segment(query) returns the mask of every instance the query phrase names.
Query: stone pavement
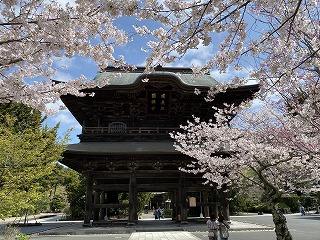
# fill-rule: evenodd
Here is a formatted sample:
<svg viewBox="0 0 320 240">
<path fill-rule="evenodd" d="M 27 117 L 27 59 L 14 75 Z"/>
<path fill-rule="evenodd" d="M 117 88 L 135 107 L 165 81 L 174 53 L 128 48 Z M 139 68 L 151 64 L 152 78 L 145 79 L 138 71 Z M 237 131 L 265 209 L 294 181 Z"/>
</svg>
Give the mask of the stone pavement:
<svg viewBox="0 0 320 240">
<path fill-rule="evenodd" d="M 42 236 L 51 236 L 82 235 L 105 234 L 126 234 L 130 235 L 129 240 L 142 240 L 146 239 L 159 240 L 174 240 L 178 239 L 191 240 L 201 239 L 192 234 L 194 232 L 201 232 L 205 233 L 207 231 L 206 220 L 205 218 L 196 218 L 185 224 L 178 223 L 169 219 L 155 220 L 153 214 L 143 214 L 140 218 L 138 223 L 132 226 L 128 226 L 123 223 L 114 223 L 109 226 L 93 227 L 82 227 L 82 221 L 57 221 L 59 217 L 37 219 L 37 222 L 41 222 L 43 226 L 35 227 L 26 227 L 22 228 L 23 232 L 33 235 Z M 231 218 L 230 231 L 270 230 L 274 230 L 272 226 L 265 226 L 232 220 L 232 216 Z M 32 233 L 32 228 L 34 229 Z"/>
<path fill-rule="evenodd" d="M 207 232 L 206 219 L 194 219 L 195 221 L 191 221 L 186 224 L 181 224 L 171 220 L 172 219 L 167 219 L 155 220 L 153 214 L 143 214 L 137 224 L 133 226 L 122 225 L 118 226 L 115 224 L 108 227 L 96 227 L 86 228 L 82 227 L 82 222 L 63 228 L 54 229 L 40 233 L 40 235 L 55 235 L 74 234 L 78 235 L 95 234 L 118 234 L 127 233 L 131 234 L 129 240 L 142 240 L 146 239 L 159 240 L 164 240 L 168 239 L 173 240 L 177 239 L 192 240 L 200 239 L 192 234 L 192 232 Z M 231 226 L 230 231 L 266 230 L 272 230 L 273 227 L 235 221 L 231 221 Z"/>
<path fill-rule="evenodd" d="M 178 232 L 148 232 L 136 233 L 132 233 L 129 239 L 130 240 L 174 240 L 197 240 L 201 239 L 193 235 L 189 232 L 184 232 L 180 231 Z"/>
<path fill-rule="evenodd" d="M 57 225 L 61 225 L 45 231 L 38 234 L 43 235 L 75 235 L 98 234 L 111 234 L 143 232 L 174 232 L 178 231 L 191 232 L 206 232 L 207 228 L 204 222 L 190 222 L 186 224 L 182 224 L 176 223 L 170 220 L 144 220 L 140 220 L 139 223 L 133 226 L 119 225 L 118 227 L 116 224 L 105 227 L 83 227 L 81 222 L 62 222 L 58 222 Z M 231 220 L 230 231 L 237 231 L 260 230 L 271 230 L 274 228 L 270 226 L 265 226 L 249 223 L 247 223 Z"/>
</svg>

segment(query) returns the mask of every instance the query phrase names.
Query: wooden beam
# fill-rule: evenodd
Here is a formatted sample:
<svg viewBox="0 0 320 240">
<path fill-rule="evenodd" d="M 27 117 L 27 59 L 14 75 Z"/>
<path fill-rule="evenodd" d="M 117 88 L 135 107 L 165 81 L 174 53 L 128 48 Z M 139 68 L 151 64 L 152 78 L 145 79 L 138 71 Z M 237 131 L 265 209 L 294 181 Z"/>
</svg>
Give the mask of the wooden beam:
<svg viewBox="0 0 320 240">
<path fill-rule="evenodd" d="M 179 183 L 163 183 L 163 182 L 160 184 L 156 184 L 152 183 L 148 184 L 137 184 L 137 191 L 140 192 L 145 192 L 162 191 L 166 192 L 175 190 L 179 187 Z M 106 192 L 111 191 L 128 192 L 129 190 L 129 184 L 115 184 L 109 183 L 111 184 L 101 184 L 95 185 L 94 184 L 93 189 L 99 191 L 104 191 Z M 187 182 L 186 185 L 187 192 L 194 192 L 208 190 L 208 191 L 212 190 L 212 187 L 203 185 L 200 182 L 198 186 L 188 186 Z"/>
<path fill-rule="evenodd" d="M 136 178 L 153 178 L 157 175 L 157 178 L 175 178 L 179 179 L 180 171 L 170 170 L 162 170 L 156 171 L 158 170 L 135 170 Z M 130 175 L 128 171 L 95 171 L 91 174 L 93 174 L 94 179 L 129 179 Z M 198 176 L 194 176 L 198 178 L 200 177 Z"/>
<path fill-rule="evenodd" d="M 128 204 L 112 203 L 107 203 L 109 204 L 103 203 L 105 204 L 92 204 L 92 207 L 95 208 L 119 208 L 123 209 L 128 207 L 130 205 Z"/>
<path fill-rule="evenodd" d="M 156 175 L 158 179 L 162 178 L 166 179 L 170 178 L 175 179 L 179 179 L 179 178 L 181 171 L 177 170 L 147 170 L 135 170 L 135 174 L 138 181 L 139 178 L 150 178 L 154 179 Z M 95 179 L 129 179 L 130 175 L 131 174 L 127 171 L 95 171 L 93 172 L 92 172 L 94 180 Z M 204 180 L 201 175 L 199 175 L 189 174 L 185 173 L 186 179 L 197 179 L 201 180 L 202 183 Z"/>
<path fill-rule="evenodd" d="M 196 206 L 209 206 L 216 205 L 214 206 L 219 206 L 222 204 L 219 202 L 196 202 Z"/>
<path fill-rule="evenodd" d="M 129 190 L 129 185 L 127 184 L 97 184 L 99 185 L 94 185 L 93 188 L 94 190 L 98 190 L 107 192 L 109 191 L 113 191 L 128 192 Z"/>
</svg>

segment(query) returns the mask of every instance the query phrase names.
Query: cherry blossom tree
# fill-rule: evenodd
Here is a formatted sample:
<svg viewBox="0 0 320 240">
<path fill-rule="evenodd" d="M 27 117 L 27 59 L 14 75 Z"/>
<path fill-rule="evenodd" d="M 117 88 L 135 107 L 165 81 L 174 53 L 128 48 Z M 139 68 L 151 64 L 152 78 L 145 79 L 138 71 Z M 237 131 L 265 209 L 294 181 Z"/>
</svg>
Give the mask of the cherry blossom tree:
<svg viewBox="0 0 320 240">
<path fill-rule="evenodd" d="M 52 66 L 53 59 L 65 56 L 69 58 L 78 55 L 94 59 L 102 69 L 109 64 L 117 67 L 126 65 L 121 55 L 118 59 L 113 56 L 114 47 L 128 43 L 128 35 L 113 25 L 114 17 L 123 13 L 130 16 L 136 8 L 136 1 L 126 1 L 118 5 L 124 5 L 124 10 L 119 13 L 111 11 L 112 5 L 107 3 L 103 4 L 98 1 L 87 1 L 79 0 L 75 6 L 68 4 L 62 7 L 57 1 L 29 0 L 5 0 L 0 3 L 1 8 L 0 19 L 0 86 L 1 90 L 0 99 L 4 102 L 11 101 L 20 102 L 44 111 L 47 103 L 58 101 L 61 94 L 84 95 L 79 90 L 90 87 L 100 87 L 106 85 L 107 81 L 95 82 L 86 82 L 84 76 L 65 83 L 60 83 L 52 79 L 55 70 Z"/>
<path fill-rule="evenodd" d="M 192 66 L 196 74 L 202 74 L 216 68 L 223 72 L 231 66 L 239 70 L 249 61 L 252 68 L 249 78 L 255 78 L 261 85 L 262 94 L 275 89 L 290 88 L 297 88 L 303 78 L 311 81 L 313 73 L 318 72 L 319 32 L 319 18 L 317 1 L 285 1 L 239 0 L 218 1 L 206 0 L 201 1 L 167 0 L 163 1 L 149 0 L 144 1 L 132 0 L 115 1 L 111 0 L 76 1 L 72 4 L 60 5 L 57 0 L 12 0 L 1 1 L 0 28 L 0 65 L 1 101 L 19 101 L 44 111 L 46 103 L 57 101 L 60 95 L 68 93 L 82 95 L 79 91 L 84 88 L 106 85 L 107 81 L 89 82 L 82 77 L 64 84 L 53 81 L 52 76 L 55 70 L 52 66 L 54 57 L 72 57 L 76 55 L 92 58 L 102 70 L 107 65 L 132 69 L 135 67 L 125 61 L 123 56 L 115 57 L 114 52 L 116 47 L 123 46 L 133 40 L 133 35 L 116 26 L 115 21 L 124 17 L 130 17 L 140 20 L 141 24 L 133 27 L 132 31 L 143 36 L 149 36 L 150 40 L 143 49 L 150 54 L 146 61 L 146 73 L 153 72 L 153 67 L 159 64 L 164 65 L 178 60 L 191 49 L 197 49 L 201 44 L 205 46 L 212 44 L 219 45 L 220 50 L 213 59 L 209 59 L 203 66 Z M 236 85 L 246 80 L 235 77 L 231 83 Z M 226 87 L 221 86 L 212 90 L 212 94 Z"/>
<path fill-rule="evenodd" d="M 319 7 L 317 1 L 227 1 L 171 2 L 166 6 L 172 10 L 175 20 L 169 23 L 169 27 L 157 32 L 158 41 L 150 45 L 153 50 L 149 62 L 156 60 L 171 62 L 187 53 L 188 49 L 197 48 L 199 44 L 208 45 L 220 37 L 222 40 L 219 44 L 220 50 L 213 59 L 209 59 L 203 66 L 193 66 L 195 74 L 201 74 L 215 68 L 224 73 L 230 67 L 240 70 L 250 63 L 252 69 L 247 79 L 241 79 L 236 75 L 228 85 L 212 88 L 208 98 L 214 98 L 216 92 L 245 83 L 250 79 L 255 79 L 259 84 L 261 89 L 257 97 L 264 102 L 267 96 L 275 94 L 280 98 L 267 104 L 264 111 L 260 110 L 248 115 L 246 104 L 237 109 L 230 108 L 232 114 L 219 110 L 212 122 L 205 123 L 198 119 L 184 127 L 185 132 L 175 136 L 178 150 L 195 158 L 195 163 L 185 170 L 196 173 L 201 172 L 208 182 L 215 182 L 221 185 L 252 175 L 257 184 L 264 190 L 272 210 L 276 231 L 277 239 L 292 239 L 287 229 L 284 216 L 276 212 L 275 207 L 282 193 L 304 188 L 319 179 L 319 107 L 319 25 Z M 232 116 L 238 112 L 238 121 L 231 122 L 226 116 Z M 184 9 L 183 13 L 177 9 Z"/>
<path fill-rule="evenodd" d="M 182 170 L 196 174 L 202 174 L 206 184 L 217 184 L 221 187 L 232 184 L 240 185 L 244 181 L 250 181 L 256 186 L 260 187 L 264 194 L 266 203 L 270 207 L 274 222 L 277 239 L 292 239 L 286 224 L 286 219 L 283 214 L 278 208 L 282 194 L 308 191 L 309 188 L 319 180 L 319 167 L 320 169 L 318 128 L 301 120 L 301 115 L 292 116 L 292 113 L 284 112 L 283 106 L 276 106 L 274 102 L 272 106 L 263 106 L 259 110 L 241 111 L 231 106 L 223 110 L 217 110 L 216 121 L 203 122 L 198 118 L 183 127 L 183 132 L 172 135 L 176 141 L 175 146 L 177 150 L 194 158 L 194 162 Z M 239 112 L 238 116 L 230 122 L 230 117 Z"/>
</svg>

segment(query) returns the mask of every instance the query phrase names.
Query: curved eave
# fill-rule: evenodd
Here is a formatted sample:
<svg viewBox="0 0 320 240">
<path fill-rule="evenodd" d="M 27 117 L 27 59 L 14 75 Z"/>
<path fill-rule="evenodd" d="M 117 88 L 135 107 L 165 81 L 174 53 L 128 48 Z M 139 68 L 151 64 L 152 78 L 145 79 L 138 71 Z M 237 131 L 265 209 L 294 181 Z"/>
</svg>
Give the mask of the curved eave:
<svg viewBox="0 0 320 240">
<path fill-rule="evenodd" d="M 255 93 L 259 91 L 260 89 L 260 85 L 258 84 L 255 84 L 251 85 L 247 85 L 239 86 L 236 88 L 229 88 L 225 91 L 230 92 L 243 92 L 250 91 Z"/>
</svg>

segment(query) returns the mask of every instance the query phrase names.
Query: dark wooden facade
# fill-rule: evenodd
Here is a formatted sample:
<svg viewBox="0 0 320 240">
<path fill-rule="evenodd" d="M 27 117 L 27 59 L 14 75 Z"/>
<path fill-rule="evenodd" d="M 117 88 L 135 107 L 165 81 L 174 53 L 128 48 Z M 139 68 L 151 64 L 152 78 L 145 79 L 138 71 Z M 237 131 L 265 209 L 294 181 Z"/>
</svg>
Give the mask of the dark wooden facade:
<svg viewBox="0 0 320 240">
<path fill-rule="evenodd" d="M 192 115 L 208 120 L 213 118 L 214 114 L 213 105 L 222 107 L 224 103 L 233 103 L 238 104 L 251 97 L 258 91 L 258 85 L 246 86 L 229 90 L 218 95 L 212 103 L 204 100 L 208 89 L 218 83 L 207 74 L 199 79 L 193 79 L 191 70 L 184 68 L 156 68 L 155 72 L 147 76 L 143 74 L 143 67 L 131 72 L 123 72 L 109 66 L 106 71 L 97 75 L 96 81 L 105 77 L 112 78 L 109 85 L 102 88 L 85 90 L 89 92 L 94 92 L 94 96 L 78 97 L 67 95 L 61 98 L 67 107 L 82 126 L 82 132 L 79 136 L 81 143 L 69 145 L 64 154 L 63 164 L 87 176 L 86 207 L 84 225 L 90 225 L 93 218 L 93 224 L 105 219 L 108 208 L 127 208 L 129 213 L 128 224 L 134 224 L 138 219 L 136 206 L 138 192 L 172 192 L 173 218 L 186 222 L 188 218 L 188 192 L 201 192 L 203 200 L 197 199 L 197 205 L 203 207 L 206 218 L 211 211 L 218 213 L 218 207 L 222 206 L 224 213 L 228 215 L 228 205 L 226 198 L 217 200 L 217 192 L 215 188 L 203 184 L 203 179 L 199 176 L 182 172 L 178 169 L 189 163 L 193 159 L 175 150 L 169 133 L 180 130 L 180 125 L 192 119 Z M 118 204 L 116 196 L 120 192 L 129 192 L 129 205 Z M 200 89 L 201 95 L 194 94 L 195 88 Z M 149 81 L 143 81 L 147 77 Z M 121 76 L 116 75 L 121 72 Z"/>
</svg>

